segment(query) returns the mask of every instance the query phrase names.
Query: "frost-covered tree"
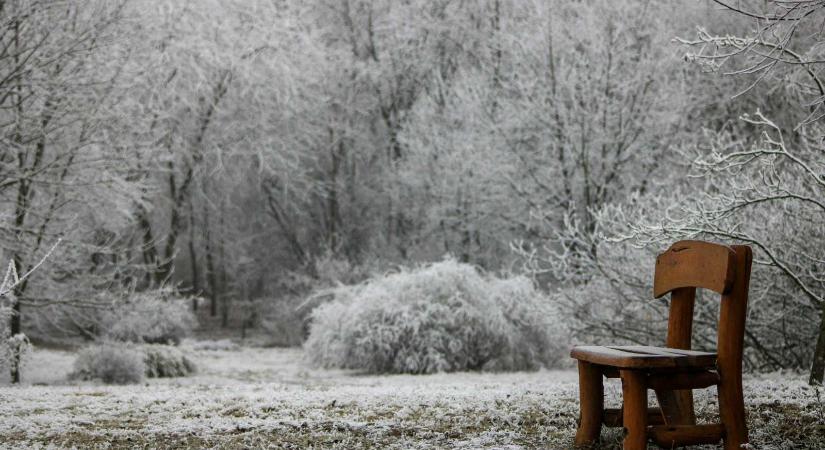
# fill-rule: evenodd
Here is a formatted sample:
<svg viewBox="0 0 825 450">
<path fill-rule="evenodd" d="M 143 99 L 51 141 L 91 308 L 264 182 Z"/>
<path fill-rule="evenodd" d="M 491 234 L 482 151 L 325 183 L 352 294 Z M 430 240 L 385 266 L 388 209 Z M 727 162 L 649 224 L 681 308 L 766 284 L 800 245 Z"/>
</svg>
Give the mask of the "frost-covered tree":
<svg viewBox="0 0 825 450">
<path fill-rule="evenodd" d="M 540 3 L 495 2 L 486 12 L 474 35 L 478 45 L 468 44 L 458 69 L 449 78 L 434 76 L 432 85 L 412 110 L 401 137 L 409 148 L 404 179 L 411 209 L 419 211 L 420 240 L 444 244 L 442 251 L 453 251 L 466 259 L 494 261 L 514 238 L 536 241 L 552 236 L 541 224 L 549 218 L 551 230 L 561 225 L 563 215 L 573 214 L 592 232 L 596 226 L 590 211 L 634 192 L 650 189 L 652 174 L 664 179 L 671 172 L 663 162 L 670 148 L 684 138 L 685 119 L 681 113 L 688 99 L 685 74 L 678 64 L 679 56 L 664 45 L 677 25 L 661 18 L 668 16 L 671 5 L 632 2 Z"/>
<path fill-rule="evenodd" d="M 740 77 L 741 82 L 738 95 L 754 95 L 753 86 L 771 84 L 792 100 L 790 113 L 773 118 L 760 111 L 741 117 L 752 128 L 754 137 L 739 142 L 722 139 L 715 142 L 709 153 L 701 156 L 694 162 L 699 176 L 715 185 L 701 208 L 694 210 L 690 217 L 693 226 L 709 233 L 750 243 L 758 249 L 765 265 L 770 268 L 772 286 L 768 295 L 783 306 L 777 322 L 804 336 L 815 337 L 815 346 L 788 344 L 789 351 L 802 361 L 812 360 L 810 382 L 821 384 L 825 375 L 825 258 L 825 236 L 820 225 L 825 215 L 822 199 L 825 192 L 825 155 L 823 120 L 825 116 L 825 86 L 820 75 L 822 55 L 819 24 L 825 12 L 825 5 L 820 1 L 773 1 L 763 2 L 717 3 L 754 27 L 752 32 L 743 34 L 701 29 L 696 39 L 682 41 L 695 48 L 687 57 L 711 70 Z"/>
<path fill-rule="evenodd" d="M 83 297 L 95 283 L 112 279 L 111 262 L 118 257 L 111 250 L 114 239 L 108 231 L 124 217 L 103 211 L 115 211 L 131 190 L 118 163 L 124 156 L 122 148 L 111 144 L 110 137 L 117 124 L 108 117 L 117 101 L 116 85 L 120 80 L 120 67 L 110 59 L 118 49 L 114 44 L 117 23 L 122 19 L 123 2 L 77 2 L 5 1 L 0 4 L 0 137 L 3 149 L 0 153 L 0 240 L 5 258 L 12 260 L 17 274 L 28 273 L 59 236 L 65 241 L 53 257 L 53 264 L 16 284 L 12 293 L 12 312 L 8 325 L 9 335 L 20 335 L 24 309 L 45 307 L 54 302 Z M 19 364 L 12 364 L 12 381 L 19 382 Z M 59 300 L 54 297 L 56 290 L 62 290 Z"/>
<path fill-rule="evenodd" d="M 552 255 L 541 268 L 572 284 L 556 294 L 576 324 L 573 329 L 582 336 L 647 343 L 663 336 L 667 304 L 649 299 L 653 265 L 644 264 L 675 240 L 692 237 L 730 243 L 739 242 L 751 245 L 756 253 L 746 336 L 745 366 L 758 370 L 811 366 L 811 383 L 821 382 L 823 342 L 822 324 L 823 286 L 822 198 L 821 91 L 816 69 L 819 51 L 815 18 L 823 13 L 819 2 L 740 2 L 721 5 L 730 16 L 707 18 L 696 39 L 684 39 L 688 62 L 698 62 L 708 73 L 697 78 L 709 89 L 686 104 L 685 114 L 696 127 L 693 138 L 676 147 L 671 163 L 686 177 L 671 177 L 666 190 L 654 176 L 658 188 L 635 192 L 626 202 L 613 202 L 591 210 L 598 233 L 589 233 L 586 222 L 572 215 L 545 254 Z M 713 303 L 698 301 L 694 345 L 704 346 L 713 340 L 717 311 Z M 722 94 L 722 103 L 701 96 Z M 751 27 L 735 23 L 737 16 Z M 596 252 L 581 251 L 589 247 L 596 248 Z M 735 77 L 717 77 L 717 72 Z"/>
</svg>

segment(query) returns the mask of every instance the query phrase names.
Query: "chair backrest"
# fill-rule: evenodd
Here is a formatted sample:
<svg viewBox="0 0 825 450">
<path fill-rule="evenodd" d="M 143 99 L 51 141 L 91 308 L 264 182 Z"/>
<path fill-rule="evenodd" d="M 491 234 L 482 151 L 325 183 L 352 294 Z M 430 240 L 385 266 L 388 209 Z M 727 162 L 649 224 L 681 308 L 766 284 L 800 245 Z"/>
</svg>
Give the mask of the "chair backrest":
<svg viewBox="0 0 825 450">
<path fill-rule="evenodd" d="M 659 298 L 671 292 L 671 300 L 666 347 L 684 349 L 690 349 L 696 288 L 705 288 L 721 294 L 720 316 L 717 337 L 718 365 L 728 370 L 741 372 L 744 332 L 752 258 L 752 252 L 749 246 L 727 246 L 701 241 L 686 240 L 677 242 L 657 257 L 654 281 L 654 297 Z"/>
</svg>

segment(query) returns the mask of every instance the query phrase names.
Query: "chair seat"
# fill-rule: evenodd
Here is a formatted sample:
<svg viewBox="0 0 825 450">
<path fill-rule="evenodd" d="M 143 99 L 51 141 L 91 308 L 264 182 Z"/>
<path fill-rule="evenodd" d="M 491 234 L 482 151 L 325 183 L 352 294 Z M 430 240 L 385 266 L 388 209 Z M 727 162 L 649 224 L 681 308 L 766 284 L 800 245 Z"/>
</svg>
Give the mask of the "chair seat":
<svg viewBox="0 0 825 450">
<path fill-rule="evenodd" d="M 642 346 L 576 346 L 571 352 L 571 357 L 576 359 L 594 364 L 618 368 L 631 369 L 657 369 L 690 368 L 702 369 L 715 367 L 717 359 L 716 353 L 676 349 L 664 347 Z"/>
</svg>

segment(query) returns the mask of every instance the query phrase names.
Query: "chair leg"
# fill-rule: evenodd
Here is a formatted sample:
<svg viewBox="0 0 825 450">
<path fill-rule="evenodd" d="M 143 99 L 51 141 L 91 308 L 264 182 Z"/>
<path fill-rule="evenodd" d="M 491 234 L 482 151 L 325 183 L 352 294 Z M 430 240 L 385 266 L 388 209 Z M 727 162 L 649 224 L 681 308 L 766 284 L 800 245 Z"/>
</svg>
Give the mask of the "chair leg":
<svg viewBox="0 0 825 450">
<path fill-rule="evenodd" d="M 625 432 L 626 434 L 623 443 L 623 450 L 645 450 L 647 447 L 647 427 L 648 423 L 647 400 L 647 387 L 645 381 L 645 375 L 643 372 L 631 370 L 621 370 L 620 373 L 622 382 L 623 400 L 623 414 Z"/>
<path fill-rule="evenodd" d="M 603 377 L 602 372 L 598 366 L 582 361 L 578 361 L 579 378 L 580 400 L 580 423 L 576 434 L 575 441 L 575 446 L 590 446 L 598 442 L 600 434 L 602 422 L 604 405 L 604 398 Z"/>
<path fill-rule="evenodd" d="M 741 450 L 741 446 L 748 443 L 748 433 L 745 415 L 741 376 L 726 377 L 723 373 L 718 387 L 720 418 L 725 429 L 724 442 L 724 450 Z"/>
</svg>

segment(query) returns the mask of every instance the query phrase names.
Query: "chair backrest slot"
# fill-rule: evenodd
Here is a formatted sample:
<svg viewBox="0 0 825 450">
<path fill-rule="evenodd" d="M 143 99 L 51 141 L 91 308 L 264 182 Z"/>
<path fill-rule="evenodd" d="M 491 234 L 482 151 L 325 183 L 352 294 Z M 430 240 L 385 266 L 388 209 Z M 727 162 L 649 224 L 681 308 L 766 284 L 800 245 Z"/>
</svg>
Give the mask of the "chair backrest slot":
<svg viewBox="0 0 825 450">
<path fill-rule="evenodd" d="M 676 289 L 685 288 L 703 288 L 715 291 L 720 294 L 727 294 L 733 283 L 735 276 L 734 251 L 730 247 L 706 242 L 685 240 L 674 243 L 668 250 L 658 256 L 656 262 L 654 282 L 654 297 L 658 298 Z"/>
</svg>

